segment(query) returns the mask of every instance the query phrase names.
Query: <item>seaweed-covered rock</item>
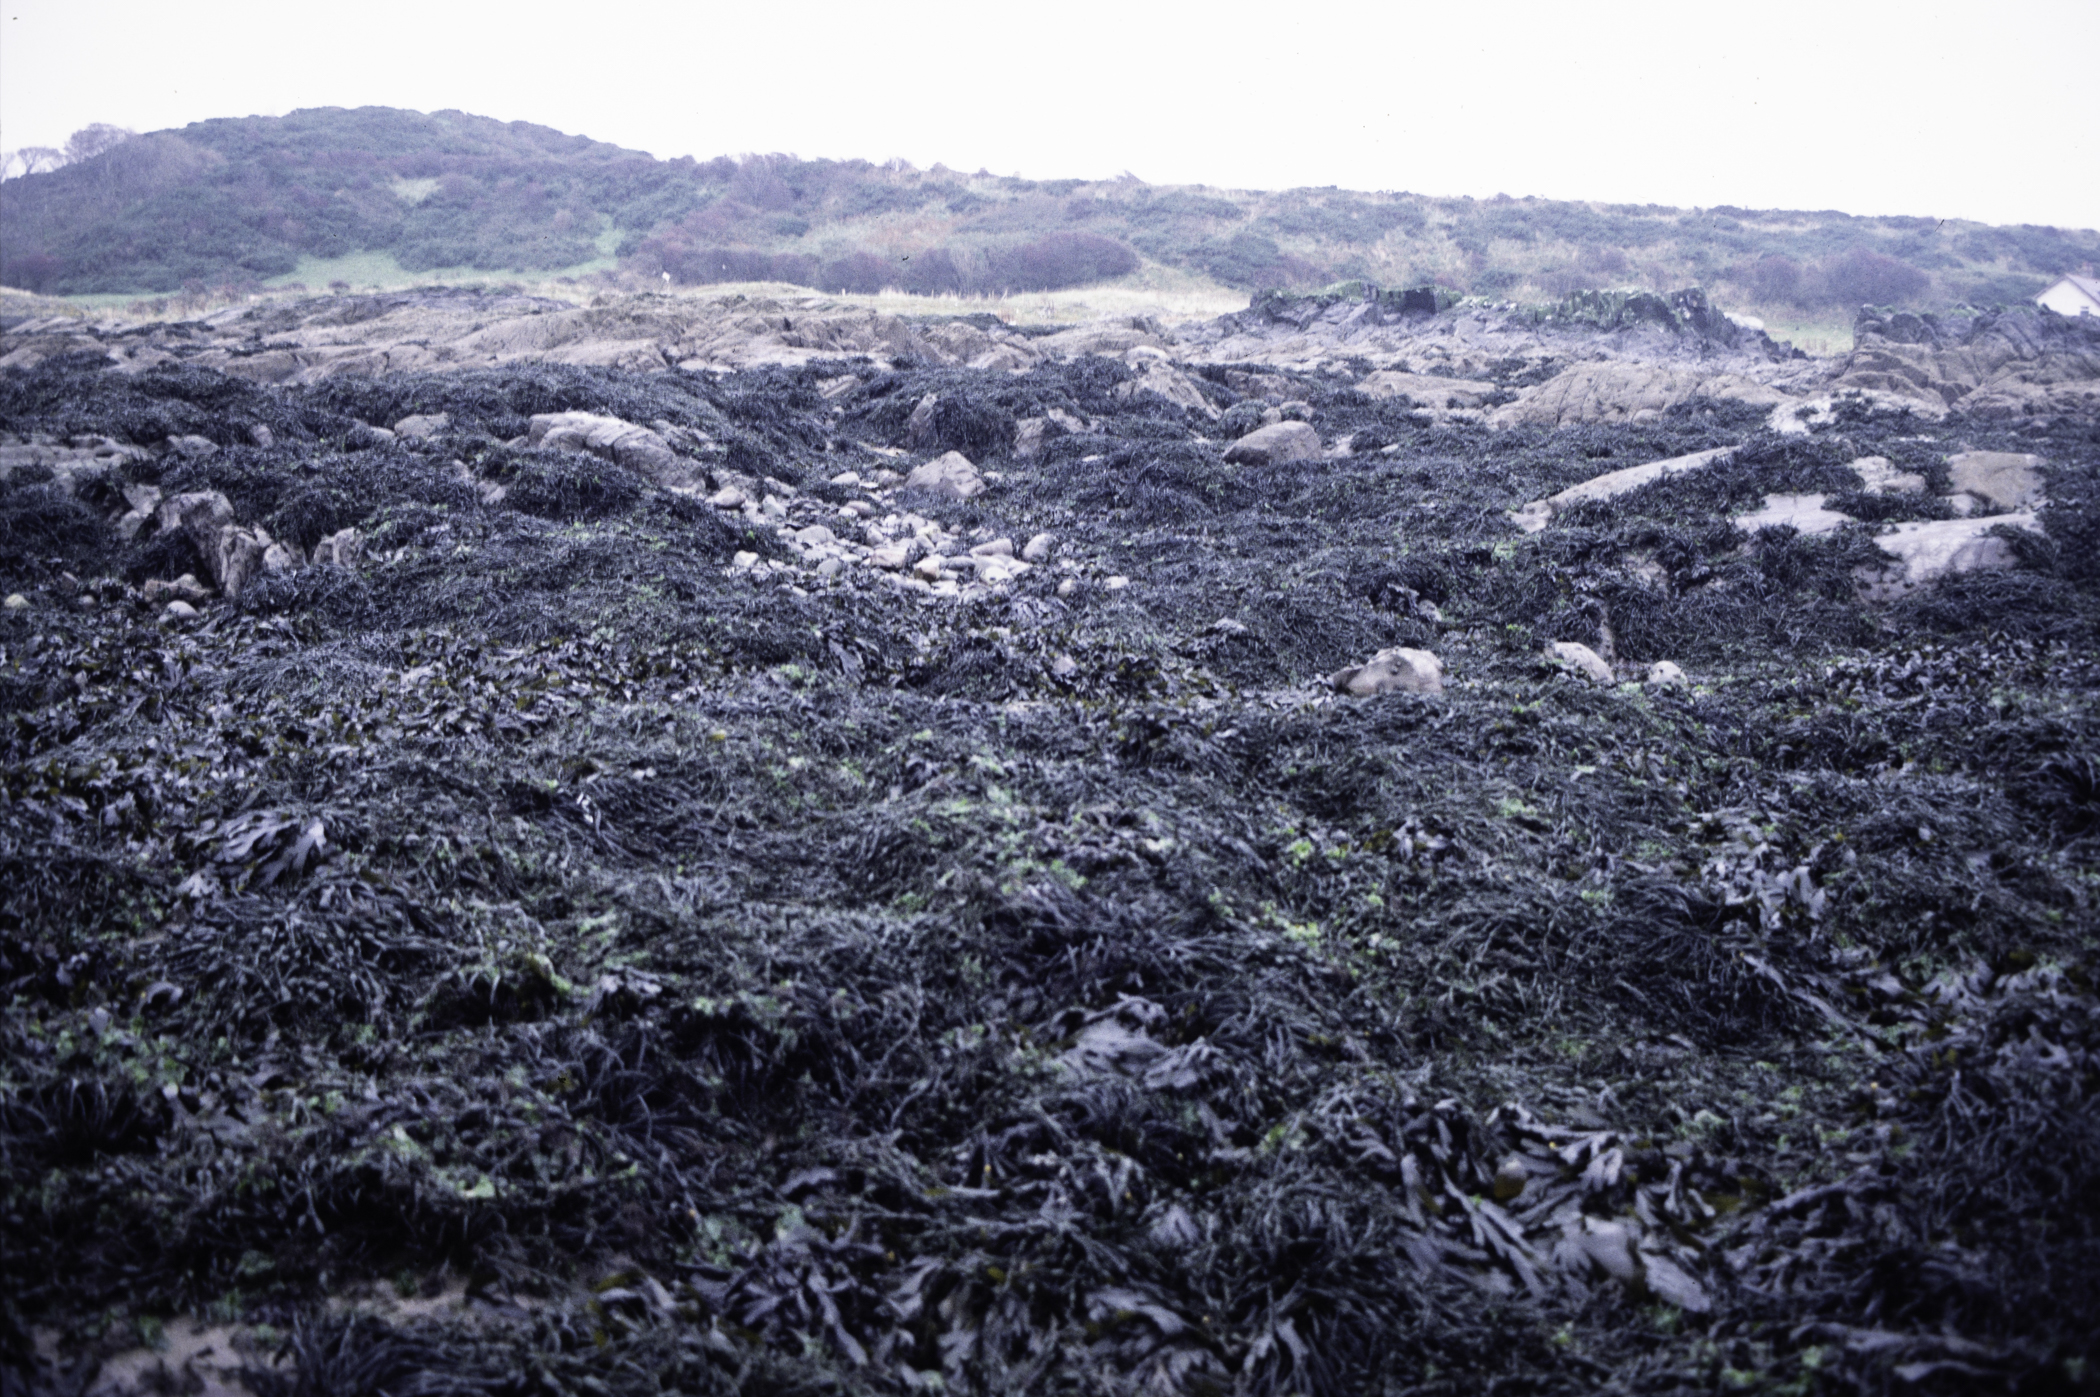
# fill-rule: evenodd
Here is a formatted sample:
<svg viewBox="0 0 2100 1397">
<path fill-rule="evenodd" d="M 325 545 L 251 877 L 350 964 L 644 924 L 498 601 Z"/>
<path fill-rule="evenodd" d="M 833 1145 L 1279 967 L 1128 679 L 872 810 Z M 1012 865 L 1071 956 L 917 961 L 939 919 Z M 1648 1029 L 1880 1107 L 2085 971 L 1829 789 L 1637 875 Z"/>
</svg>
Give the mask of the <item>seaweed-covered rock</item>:
<svg viewBox="0 0 2100 1397">
<path fill-rule="evenodd" d="M 1536 532 L 1542 529 L 1558 514 L 1583 503 L 1608 500 L 1670 477 L 1697 471 L 1728 461 L 1735 455 L 1735 448 L 1720 447 L 1623 468 L 1593 477 L 1543 500 L 1533 502 L 1511 512 L 1510 519 L 1524 532 Z"/>
<path fill-rule="evenodd" d="M 1419 374 L 1395 370 L 1381 370 L 1365 377 L 1357 385 L 1357 390 L 1374 399 L 1405 399 L 1417 406 L 1433 409 L 1468 409 L 1480 407 L 1488 396 L 1499 390 L 1493 382 Z"/>
</svg>

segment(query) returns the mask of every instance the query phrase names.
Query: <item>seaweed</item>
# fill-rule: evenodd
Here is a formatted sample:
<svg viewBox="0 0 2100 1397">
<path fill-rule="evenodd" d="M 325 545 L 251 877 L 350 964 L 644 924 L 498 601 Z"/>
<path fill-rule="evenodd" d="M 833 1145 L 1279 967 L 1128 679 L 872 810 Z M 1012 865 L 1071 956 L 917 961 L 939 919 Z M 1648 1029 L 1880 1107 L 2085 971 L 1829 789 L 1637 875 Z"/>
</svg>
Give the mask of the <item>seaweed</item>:
<svg viewBox="0 0 2100 1397">
<path fill-rule="evenodd" d="M 129 483 L 225 492 L 238 516 L 302 547 L 354 526 L 361 558 L 270 575 L 184 619 L 141 588 L 202 567 L 179 535 L 114 532 L 115 504 L 18 477 L 4 495 L 8 582 L 29 604 L 0 615 L 0 1191 L 0 1365 L 26 1386 L 78 1383 L 152 1327 L 207 1316 L 242 1335 L 241 1380 L 257 1392 L 1234 1392 L 2077 1389 L 2100 1331 L 2100 1043 L 2093 1034 L 2100 596 L 2081 550 L 2092 444 L 2078 434 L 1865 416 L 1801 442 L 1719 409 L 1554 433 L 1419 422 L 1331 374 L 1280 374 L 1337 457 L 1251 466 L 1223 460 L 1233 430 L 1147 394 L 1117 397 L 1128 368 L 1093 357 L 1018 373 L 825 363 L 717 377 L 542 366 L 261 387 L 187 368 L 120 376 L 81 361 L 0 374 L 0 430 L 119 438 Z M 1763 492 L 1848 490 L 1855 455 L 1924 458 L 1973 446 L 2049 455 L 2048 536 L 2018 570 L 1951 579 L 1892 606 L 1859 597 L 1870 530 L 1743 535 L 1729 516 Z M 656 423 L 695 468 L 768 485 L 794 526 L 911 508 L 969 542 L 1054 535 L 1053 557 L 1005 588 L 919 594 L 860 568 L 820 576 L 774 528 L 607 462 L 519 442 L 531 414 L 565 409 Z M 1737 459 L 1515 532 L 1506 511 L 1604 470 L 1727 444 Z M 964 502 L 869 494 L 893 452 L 979 451 L 987 488 Z M 1340 698 L 1321 676 L 1394 645 L 1442 657 L 1442 694 Z M 1596 647 L 1631 677 L 1674 659 L 1690 684 L 1598 686 L 1542 658 L 1559 639 Z M 1055 408 L 1084 423 L 1015 460 L 1011 423 Z M 395 442 L 360 427 L 438 411 L 445 436 Z"/>
</svg>

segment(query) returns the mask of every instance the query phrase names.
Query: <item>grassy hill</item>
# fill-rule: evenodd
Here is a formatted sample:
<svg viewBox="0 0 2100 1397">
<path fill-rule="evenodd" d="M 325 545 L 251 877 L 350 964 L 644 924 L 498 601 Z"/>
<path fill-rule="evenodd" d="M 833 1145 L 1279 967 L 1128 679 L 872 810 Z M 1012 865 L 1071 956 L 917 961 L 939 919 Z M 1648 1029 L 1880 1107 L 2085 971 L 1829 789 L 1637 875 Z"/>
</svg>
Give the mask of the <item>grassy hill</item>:
<svg viewBox="0 0 2100 1397">
<path fill-rule="evenodd" d="M 78 164 L 0 184 L 0 282 L 52 294 L 162 293 L 320 276 L 341 265 L 382 265 L 412 276 L 455 271 L 616 276 L 688 284 L 781 280 L 833 292 L 1004 294 L 1109 282 L 1164 270 L 1231 288 L 1308 287 L 1354 276 L 1512 299 L 1554 298 L 1579 287 L 1705 285 L 1726 303 L 1784 323 L 1844 317 L 1861 302 L 1925 306 L 2022 300 L 2062 272 L 2100 258 L 2100 232 L 1821 212 L 1703 209 L 1508 198 L 1481 200 L 1327 188 L 1261 192 L 1116 181 L 1035 180 L 779 155 L 668 161 L 536 125 L 366 107 L 211 121 L 139 137 Z"/>
</svg>

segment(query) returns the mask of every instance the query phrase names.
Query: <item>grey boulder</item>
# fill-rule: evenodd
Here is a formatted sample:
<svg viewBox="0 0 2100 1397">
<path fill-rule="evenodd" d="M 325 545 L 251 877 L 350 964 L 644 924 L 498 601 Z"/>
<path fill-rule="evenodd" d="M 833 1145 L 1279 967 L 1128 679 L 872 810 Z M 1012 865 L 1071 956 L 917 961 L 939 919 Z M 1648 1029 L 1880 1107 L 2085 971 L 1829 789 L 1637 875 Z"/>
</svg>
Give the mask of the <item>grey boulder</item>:
<svg viewBox="0 0 2100 1397">
<path fill-rule="evenodd" d="M 1554 642 L 1547 647 L 1546 656 L 1555 663 L 1573 672 L 1579 673 L 1600 685 L 1613 685 L 1616 681 L 1616 676 L 1611 666 L 1595 651 L 1586 645 L 1574 642 Z"/>
<path fill-rule="evenodd" d="M 1363 665 L 1344 669 L 1329 676 L 1329 683 L 1339 692 L 1359 697 L 1391 693 L 1415 693 L 1438 694 L 1443 692 L 1441 662 L 1432 652 L 1404 647 L 1394 647 L 1379 651 Z"/>
<path fill-rule="evenodd" d="M 1260 465 L 1318 458 L 1322 453 L 1322 442 L 1316 430 L 1306 422 L 1280 421 L 1257 429 L 1232 444 L 1224 454 L 1224 459 L 1230 463 Z"/>
<path fill-rule="evenodd" d="M 913 469 L 904 482 L 906 487 L 924 489 L 951 499 L 966 500 L 981 492 L 984 487 L 984 481 L 974 465 L 959 452 L 950 451 Z"/>
<path fill-rule="evenodd" d="M 449 429 L 451 417 L 445 413 L 411 415 L 395 423 L 392 429 L 399 438 L 410 440 L 421 440 L 438 435 Z"/>
</svg>

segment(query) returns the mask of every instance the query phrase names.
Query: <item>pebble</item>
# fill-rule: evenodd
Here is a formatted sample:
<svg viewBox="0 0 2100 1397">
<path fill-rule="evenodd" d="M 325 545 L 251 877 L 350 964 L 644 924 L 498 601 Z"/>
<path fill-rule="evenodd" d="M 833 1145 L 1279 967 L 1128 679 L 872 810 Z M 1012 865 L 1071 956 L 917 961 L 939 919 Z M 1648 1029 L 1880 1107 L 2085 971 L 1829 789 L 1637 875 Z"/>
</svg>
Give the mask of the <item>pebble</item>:
<svg viewBox="0 0 2100 1397">
<path fill-rule="evenodd" d="M 1046 532 L 1036 534 L 1030 538 L 1021 551 L 1021 556 L 1026 562 L 1039 563 L 1048 560 L 1055 545 L 1055 536 Z"/>
<path fill-rule="evenodd" d="M 1112 575 L 1106 579 L 1104 585 L 1107 590 L 1118 591 L 1128 587 L 1131 579 L 1121 575 Z"/>
<path fill-rule="evenodd" d="M 173 619 L 181 620 L 194 618 L 199 614 L 195 608 L 187 602 L 176 600 L 168 603 L 164 610 L 165 615 Z"/>
<path fill-rule="evenodd" d="M 30 604 L 25 596 L 19 593 L 15 593 L 7 596 L 4 603 L 5 608 L 9 611 L 19 611 L 26 610 Z"/>
<path fill-rule="evenodd" d="M 1496 1202 L 1506 1202 L 1521 1195 L 1528 1184 L 1529 1172 L 1522 1160 L 1513 1155 L 1503 1162 L 1494 1177 L 1493 1191 Z"/>
</svg>

